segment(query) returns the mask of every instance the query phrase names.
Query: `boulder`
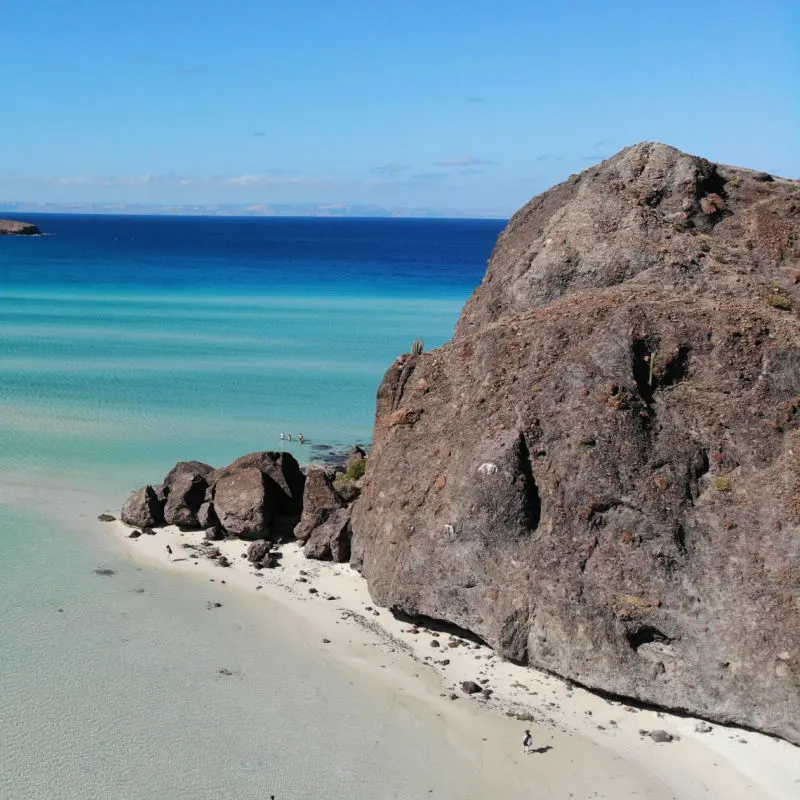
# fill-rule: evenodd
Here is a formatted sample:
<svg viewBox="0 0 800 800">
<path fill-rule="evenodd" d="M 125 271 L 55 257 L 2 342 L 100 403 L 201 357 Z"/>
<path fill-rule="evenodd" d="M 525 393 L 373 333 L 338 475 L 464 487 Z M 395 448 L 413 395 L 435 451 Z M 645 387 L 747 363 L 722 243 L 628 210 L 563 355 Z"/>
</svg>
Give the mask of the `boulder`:
<svg viewBox="0 0 800 800">
<path fill-rule="evenodd" d="M 259 564 L 264 561 L 269 559 L 269 555 L 271 548 L 271 543 L 264 539 L 260 539 L 251 543 L 247 550 L 247 557 L 250 562 L 254 564 Z"/>
<path fill-rule="evenodd" d="M 332 560 L 336 562 L 345 562 L 349 560 L 351 547 L 350 508 L 339 508 L 329 512 L 321 523 L 314 527 L 304 547 L 304 554 L 307 558 L 322 560 Z"/>
<path fill-rule="evenodd" d="M 222 478 L 246 469 L 258 469 L 265 477 L 266 491 L 270 494 L 276 513 L 283 515 L 294 515 L 299 517 L 302 510 L 302 502 L 305 479 L 297 461 L 290 453 L 270 451 L 250 453 L 238 459 L 228 466 L 211 472 L 208 477 L 208 485 L 213 485 Z"/>
<path fill-rule="evenodd" d="M 214 507 L 220 523 L 226 532 L 244 538 L 260 538 L 270 534 L 270 524 L 274 511 L 274 496 L 265 492 L 265 477 L 258 468 L 243 468 L 228 473 L 217 479 L 214 485 Z"/>
<path fill-rule="evenodd" d="M 709 163 L 660 144 L 637 145 L 535 198 L 513 217 L 497 244 L 486 276 L 464 309 L 453 340 L 438 350 L 400 357 L 389 369 L 379 390 L 369 468 L 352 516 L 352 564 L 361 570 L 376 603 L 465 627 L 511 660 L 535 666 L 591 688 L 718 721 L 744 725 L 800 743 L 800 616 L 798 599 L 800 520 L 800 283 L 800 183 L 783 179 L 760 181 L 752 171 Z"/>
<path fill-rule="evenodd" d="M 163 506 L 159 501 L 152 486 L 147 485 L 133 494 L 124 505 L 121 511 L 121 521 L 129 526 L 141 528 L 163 525 L 164 519 Z"/>
<path fill-rule="evenodd" d="M 660 743 L 665 743 L 672 742 L 674 738 L 672 735 L 665 731 L 660 729 L 649 732 L 649 737 L 654 741 Z"/>
<path fill-rule="evenodd" d="M 297 462 L 291 454 L 284 452 L 255 452 L 242 457 L 226 467 L 211 472 L 208 476 L 208 482 L 212 490 L 212 497 L 216 496 L 216 485 L 221 481 L 246 470 L 257 470 L 262 474 L 265 497 L 265 518 L 263 530 L 269 530 L 271 539 L 278 541 L 287 541 L 293 539 L 293 530 L 299 521 L 302 509 L 302 501 L 305 477 Z"/>
<path fill-rule="evenodd" d="M 164 479 L 162 491 L 166 496 L 166 500 L 164 508 L 164 517 L 167 523 L 188 529 L 196 529 L 202 527 L 198 517 L 200 508 L 204 501 L 208 484 L 206 477 L 214 470 L 210 465 L 195 461 L 177 463 Z"/>
<path fill-rule="evenodd" d="M 302 515 L 300 521 L 294 529 L 294 536 L 301 541 L 306 542 L 316 527 L 322 524 L 335 511 L 344 507 L 346 503 L 332 486 L 336 473 L 333 469 L 312 465 L 307 469 L 302 506 Z"/>
<path fill-rule="evenodd" d="M 218 519 L 212 502 L 205 501 L 201 504 L 197 515 L 199 526 L 206 529 L 218 527 L 220 523 Z"/>
</svg>

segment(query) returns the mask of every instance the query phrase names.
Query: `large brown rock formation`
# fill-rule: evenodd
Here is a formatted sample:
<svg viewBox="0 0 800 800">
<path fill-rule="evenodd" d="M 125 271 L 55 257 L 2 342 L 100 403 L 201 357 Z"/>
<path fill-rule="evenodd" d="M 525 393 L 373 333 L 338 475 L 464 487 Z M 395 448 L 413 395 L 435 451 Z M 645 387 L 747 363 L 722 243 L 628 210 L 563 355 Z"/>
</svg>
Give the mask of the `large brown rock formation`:
<svg viewBox="0 0 800 800">
<path fill-rule="evenodd" d="M 352 517 L 352 563 L 362 571 L 377 603 L 469 628 L 509 658 L 548 670 L 589 687 L 718 720 L 743 724 L 800 742 L 800 324 L 800 184 L 710 162 L 649 142 L 632 147 L 537 197 L 515 215 L 498 241 L 485 278 L 464 309 L 454 339 L 438 351 L 397 359 L 380 386 L 369 472 Z"/>
</svg>

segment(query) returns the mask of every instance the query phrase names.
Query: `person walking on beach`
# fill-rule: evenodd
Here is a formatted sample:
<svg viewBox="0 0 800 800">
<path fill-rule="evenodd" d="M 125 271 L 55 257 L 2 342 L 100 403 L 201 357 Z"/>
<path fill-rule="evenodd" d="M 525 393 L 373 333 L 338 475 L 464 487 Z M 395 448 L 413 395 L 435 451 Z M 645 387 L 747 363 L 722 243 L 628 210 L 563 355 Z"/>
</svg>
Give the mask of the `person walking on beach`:
<svg viewBox="0 0 800 800">
<path fill-rule="evenodd" d="M 167 544 L 166 547 L 167 553 L 171 560 L 173 553 L 173 552 L 169 544 Z"/>
<path fill-rule="evenodd" d="M 530 754 L 532 750 L 532 746 L 533 742 L 530 730 L 525 730 L 525 735 L 523 741 L 523 754 Z"/>
</svg>

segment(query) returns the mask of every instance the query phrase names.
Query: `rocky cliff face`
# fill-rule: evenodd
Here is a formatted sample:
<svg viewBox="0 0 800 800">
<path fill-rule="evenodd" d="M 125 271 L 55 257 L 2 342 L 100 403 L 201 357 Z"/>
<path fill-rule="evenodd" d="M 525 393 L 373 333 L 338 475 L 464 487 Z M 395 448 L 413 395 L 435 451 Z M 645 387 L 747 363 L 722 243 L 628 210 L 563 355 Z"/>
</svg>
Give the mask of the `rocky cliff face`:
<svg viewBox="0 0 800 800">
<path fill-rule="evenodd" d="M 659 144 L 640 144 L 540 195 L 514 216 L 497 243 L 486 277 L 464 309 L 453 341 L 435 352 L 398 358 L 380 386 L 370 467 L 352 518 L 352 563 L 364 573 L 376 602 L 405 612 L 444 620 L 475 632 L 505 655 L 597 689 L 722 721 L 748 725 L 800 743 L 800 284 L 800 184 L 760 173 L 717 165 Z"/>
</svg>

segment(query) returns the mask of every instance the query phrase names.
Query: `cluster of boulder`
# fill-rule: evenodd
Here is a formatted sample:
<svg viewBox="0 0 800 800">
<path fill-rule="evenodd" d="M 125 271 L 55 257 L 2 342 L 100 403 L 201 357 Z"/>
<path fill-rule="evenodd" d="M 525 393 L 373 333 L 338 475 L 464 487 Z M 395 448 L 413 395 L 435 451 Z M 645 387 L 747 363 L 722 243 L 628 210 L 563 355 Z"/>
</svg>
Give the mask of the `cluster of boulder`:
<svg viewBox="0 0 800 800">
<path fill-rule="evenodd" d="M 251 453 L 220 469 L 199 461 L 178 462 L 159 484 L 144 486 L 133 494 L 122 507 L 121 518 L 126 525 L 145 530 L 164 525 L 175 525 L 185 530 L 205 530 L 207 540 L 237 538 L 253 542 L 248 555 L 253 564 L 272 567 L 271 544 L 297 539 L 305 543 L 304 552 L 308 558 L 346 562 L 350 556 L 350 504 L 334 486 L 338 474 L 345 476 L 340 469 L 310 465 L 305 473 L 291 453 L 269 451 Z M 353 447 L 347 467 L 352 472 L 352 465 L 367 458 L 362 448 Z"/>
</svg>

